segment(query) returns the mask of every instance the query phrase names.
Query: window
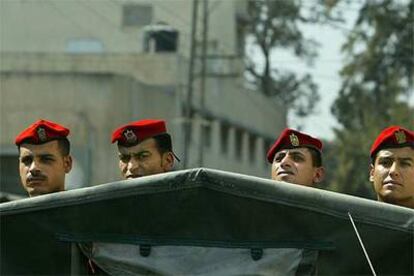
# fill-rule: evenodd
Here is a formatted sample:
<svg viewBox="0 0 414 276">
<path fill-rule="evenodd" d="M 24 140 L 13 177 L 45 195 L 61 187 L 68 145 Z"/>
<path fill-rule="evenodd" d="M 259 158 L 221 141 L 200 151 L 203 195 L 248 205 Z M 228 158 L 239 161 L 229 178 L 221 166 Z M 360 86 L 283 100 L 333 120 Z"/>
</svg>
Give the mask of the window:
<svg viewBox="0 0 414 276">
<path fill-rule="evenodd" d="M 229 126 L 225 124 L 221 124 L 220 127 L 220 148 L 221 150 L 225 155 L 228 151 L 228 140 L 229 130 Z"/>
<path fill-rule="evenodd" d="M 179 34 L 177 30 L 168 25 L 163 23 L 159 23 L 158 25 L 149 25 L 144 28 L 145 32 L 144 37 L 144 50 L 147 52 L 173 52 L 177 51 L 178 45 Z"/>
<path fill-rule="evenodd" d="M 123 27 L 137 27 L 144 26 L 150 24 L 152 20 L 153 14 L 152 6 L 133 4 L 128 4 L 123 6 L 122 23 Z"/>
<path fill-rule="evenodd" d="M 204 123 L 203 121 L 202 127 L 203 143 L 204 144 L 203 147 L 206 148 L 210 148 L 211 146 L 211 127 L 210 122 L 205 121 Z"/>
<path fill-rule="evenodd" d="M 246 36 L 247 31 L 248 27 L 248 22 L 249 22 L 246 16 L 245 16 L 240 15 L 236 17 L 236 23 L 237 21 L 236 28 L 236 53 L 241 56 L 243 56 L 245 52 Z"/>
<path fill-rule="evenodd" d="M 249 135 L 249 159 L 251 163 L 254 163 L 256 158 L 256 136 L 254 135 Z"/>
<path fill-rule="evenodd" d="M 92 38 L 75 38 L 68 40 L 68 41 L 66 45 L 66 52 L 74 54 L 91 53 L 102 53 L 104 50 L 103 44 L 100 40 Z"/>
<path fill-rule="evenodd" d="M 239 129 L 236 129 L 235 134 L 235 155 L 236 159 L 241 159 L 242 153 L 242 141 L 243 131 Z"/>
</svg>

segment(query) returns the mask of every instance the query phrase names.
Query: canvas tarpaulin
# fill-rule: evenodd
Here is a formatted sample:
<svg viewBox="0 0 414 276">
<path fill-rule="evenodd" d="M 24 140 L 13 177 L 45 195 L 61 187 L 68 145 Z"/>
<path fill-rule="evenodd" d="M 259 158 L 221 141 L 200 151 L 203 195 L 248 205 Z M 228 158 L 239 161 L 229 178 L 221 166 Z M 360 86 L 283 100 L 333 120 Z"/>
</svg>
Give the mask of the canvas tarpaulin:
<svg viewBox="0 0 414 276">
<path fill-rule="evenodd" d="M 1 275 L 16 274 L 80 274 L 84 272 L 84 263 L 77 247 L 81 245 L 82 251 L 108 272 L 119 275 L 159 274 L 167 274 L 169 263 L 179 268 L 177 273 L 191 275 L 200 274 L 240 274 L 277 275 L 279 268 L 281 274 L 300 275 L 312 274 L 325 275 L 369 275 L 371 272 L 347 213 L 352 215 L 373 265 L 378 275 L 412 275 L 414 253 L 414 210 L 341 194 L 238 174 L 208 169 L 194 169 L 151 176 L 138 179 L 116 182 L 0 204 L 1 232 Z M 221 260 L 223 265 L 216 265 Z"/>
<path fill-rule="evenodd" d="M 134 245 L 103 243 L 94 243 L 92 257 L 93 261 L 102 269 L 112 275 L 188 275 L 253 275 L 257 274 L 266 275 L 312 275 L 316 270 L 317 251 L 304 249 L 290 248 L 268 248 L 264 249 L 234 248 L 225 248 L 194 246 L 152 246 L 148 255 L 142 255 L 142 245 Z M 255 257 L 256 249 L 259 255 Z"/>
</svg>

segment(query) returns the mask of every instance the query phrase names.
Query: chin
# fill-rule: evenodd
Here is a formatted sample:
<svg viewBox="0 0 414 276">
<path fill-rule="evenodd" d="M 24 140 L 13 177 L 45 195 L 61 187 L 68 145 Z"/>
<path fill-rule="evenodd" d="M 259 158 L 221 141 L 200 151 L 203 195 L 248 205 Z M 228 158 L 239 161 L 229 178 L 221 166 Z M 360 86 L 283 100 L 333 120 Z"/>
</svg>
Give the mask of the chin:
<svg viewBox="0 0 414 276">
<path fill-rule="evenodd" d="M 31 191 L 30 193 L 29 191 L 29 196 L 32 197 L 38 196 L 44 194 L 43 192 L 37 191 Z"/>
<path fill-rule="evenodd" d="M 276 179 L 279 181 L 283 181 L 285 182 L 297 184 L 295 181 L 295 179 L 289 176 L 286 177 L 278 178 Z"/>
<path fill-rule="evenodd" d="M 401 198 L 398 194 L 392 191 L 387 190 L 386 192 L 381 193 L 382 202 L 383 201 L 389 203 L 393 203 L 398 202 Z"/>
</svg>

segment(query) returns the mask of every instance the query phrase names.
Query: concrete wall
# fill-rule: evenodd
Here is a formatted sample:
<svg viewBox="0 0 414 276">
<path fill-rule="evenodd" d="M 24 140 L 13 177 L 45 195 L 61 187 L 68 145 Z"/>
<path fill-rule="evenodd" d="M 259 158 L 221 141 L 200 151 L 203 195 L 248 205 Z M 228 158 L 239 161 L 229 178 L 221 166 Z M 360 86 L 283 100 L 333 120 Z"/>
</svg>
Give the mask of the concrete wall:
<svg viewBox="0 0 414 276">
<path fill-rule="evenodd" d="M 11 52 L 0 52 L 1 63 L 0 64 L 2 72 L 46 72 L 67 73 L 67 72 L 84 74 L 95 73 L 111 73 L 130 76 L 145 84 L 152 85 L 169 85 L 176 84 L 179 71 L 178 65 L 183 63 L 176 54 L 171 54 L 86 54 L 78 55 L 58 53 L 33 53 Z"/>
<path fill-rule="evenodd" d="M 2 147 L 10 147 L 18 133 L 40 117 L 61 123 L 71 129 L 70 138 L 74 155 L 83 171 L 88 185 L 108 182 L 118 179 L 116 147 L 110 144 L 111 132 L 117 127 L 135 119 L 151 117 L 168 118 L 174 118 L 176 110 L 174 105 L 172 108 L 155 110 L 150 108 L 162 97 L 162 102 L 168 102 L 167 98 L 174 97 L 160 89 L 149 91 L 146 86 L 139 83 L 129 77 L 111 74 L 89 74 L 67 73 L 63 74 L 50 72 L 51 73 L 0 73 L 1 92 L 0 105 L 1 120 L 0 125 L 1 130 L 0 139 Z M 152 97 L 147 97 L 150 91 Z"/>
<path fill-rule="evenodd" d="M 188 62 L 191 28 L 192 0 L 108 0 L 90 1 L 76 0 L 66 1 L 41 0 L 37 1 L 0 1 L 0 155 L 16 155 L 16 149 L 13 143 L 14 138 L 20 131 L 40 117 L 60 122 L 70 128 L 73 153 L 77 161 L 75 170 L 68 179 L 74 187 L 99 184 L 120 179 L 117 164 L 116 147 L 110 144 L 110 133 L 121 124 L 144 118 L 162 118 L 167 120 L 168 130 L 172 133 L 175 151 L 181 157 L 186 147 L 190 149 L 189 167 L 199 166 L 200 151 L 203 158 L 202 166 L 267 177 L 270 172 L 265 160 L 267 147 L 285 125 L 286 117 L 283 107 L 254 91 L 248 91 L 243 83 L 243 62 L 240 56 L 240 41 L 236 21 L 245 11 L 246 0 L 209 0 L 209 28 L 208 53 L 216 56 L 207 60 L 207 76 L 205 95 L 204 119 L 196 116 L 192 122 L 192 139 L 189 144 L 184 144 L 184 119 L 182 113 L 188 90 Z M 179 45 L 177 53 L 143 53 L 143 37 L 145 26 L 125 27 L 122 23 L 122 12 L 124 5 L 138 4 L 151 6 L 153 11 L 151 23 L 164 22 L 179 30 Z M 101 43 L 102 49 L 74 53 L 67 49 L 70 42 L 83 40 Z M 200 59 L 196 59 L 193 106 L 200 109 Z M 197 40 L 201 42 L 202 1 L 199 1 L 198 33 Z M 197 46 L 199 56 L 201 45 L 198 41 Z"/>
<path fill-rule="evenodd" d="M 173 138 L 176 153 L 182 157 L 185 146 L 190 146 L 190 158 L 189 167 L 199 166 L 198 157 L 201 148 L 204 154 L 203 166 L 268 177 L 268 167 L 265 161 L 265 143 L 269 143 L 277 134 L 283 125 L 283 112 L 259 94 L 244 90 L 235 78 L 224 78 L 208 81 L 206 100 L 206 119 L 194 119 L 191 145 L 183 144 L 183 120 L 181 112 L 186 91 L 179 72 L 183 72 L 186 65 L 169 56 L 162 59 L 156 55 L 112 55 L 108 57 L 88 55 L 79 56 L 35 54 L 13 55 L 1 54 L 2 60 L 0 74 L 0 105 L 1 125 L 0 142 L 3 153 L 13 148 L 13 138 L 23 129 L 38 118 L 45 118 L 56 121 L 68 126 L 72 131 L 71 138 L 75 155 L 83 171 L 82 178 L 89 184 L 98 184 L 118 179 L 117 163 L 115 147 L 110 144 L 110 134 L 116 127 L 127 122 L 143 118 L 165 118 Z M 139 68 L 148 68 L 154 72 L 159 68 L 177 67 L 175 79 L 171 70 L 165 70 L 164 79 L 141 69 L 129 67 L 130 64 L 140 64 Z M 202 125 L 209 127 L 209 145 L 200 147 L 200 129 Z M 199 95 L 199 90 L 195 82 L 195 96 Z M 126 66 L 120 66 L 124 60 Z M 255 149 L 251 152 L 252 143 Z"/>
<path fill-rule="evenodd" d="M 73 0 L 67 1 L 42 0 L 38 1 L 0 1 L 0 48 L 4 51 L 31 52 L 53 52 L 60 53 L 67 52 L 69 43 L 83 39 L 101 43 L 103 53 L 139 53 L 143 51 L 143 42 L 144 26 L 122 26 L 123 5 L 138 4 L 152 6 L 153 14 L 151 23 L 164 22 L 178 30 L 180 34 L 179 43 L 179 53 L 188 57 L 190 44 L 192 5 L 193 0 L 103 0 L 95 1 Z M 235 21 L 236 13 L 245 1 L 241 0 L 226 1 L 220 0 L 209 0 L 209 39 L 217 44 L 213 52 L 224 54 L 235 54 Z M 200 38 L 202 23 L 202 0 L 199 6 L 198 34 Z"/>
</svg>

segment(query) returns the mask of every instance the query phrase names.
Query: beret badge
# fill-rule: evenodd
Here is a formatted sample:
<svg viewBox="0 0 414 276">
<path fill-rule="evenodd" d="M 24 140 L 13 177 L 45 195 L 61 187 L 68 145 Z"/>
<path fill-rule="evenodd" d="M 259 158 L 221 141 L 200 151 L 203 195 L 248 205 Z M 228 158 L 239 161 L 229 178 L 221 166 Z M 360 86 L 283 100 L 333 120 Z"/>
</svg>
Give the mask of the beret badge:
<svg viewBox="0 0 414 276">
<path fill-rule="evenodd" d="M 39 127 L 36 131 L 39 139 L 41 142 L 45 142 L 47 140 L 47 136 L 46 131 L 43 127 Z"/>
<path fill-rule="evenodd" d="M 296 147 L 299 146 L 300 142 L 299 144 L 299 140 L 298 136 L 293 133 L 291 135 L 290 133 L 289 140 L 290 138 L 291 145 Z"/>
<path fill-rule="evenodd" d="M 137 137 L 133 131 L 129 129 L 128 129 L 123 133 L 125 134 L 123 134 L 128 144 L 131 144 L 136 143 L 138 138 Z"/>
<path fill-rule="evenodd" d="M 395 135 L 394 133 L 397 143 L 400 144 L 406 143 L 407 140 L 404 131 L 400 130 L 396 132 L 395 131 Z"/>
</svg>

